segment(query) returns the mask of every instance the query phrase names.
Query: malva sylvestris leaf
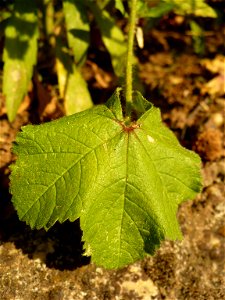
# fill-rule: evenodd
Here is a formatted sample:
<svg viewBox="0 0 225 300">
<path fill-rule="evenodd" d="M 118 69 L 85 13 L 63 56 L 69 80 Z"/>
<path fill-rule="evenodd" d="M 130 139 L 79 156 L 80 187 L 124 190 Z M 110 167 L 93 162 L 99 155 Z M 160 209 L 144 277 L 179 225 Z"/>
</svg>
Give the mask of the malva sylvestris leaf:
<svg viewBox="0 0 225 300">
<path fill-rule="evenodd" d="M 127 125 L 123 118 L 118 89 L 105 105 L 96 106 L 88 110 L 47 123 L 35 126 L 29 125 L 22 128 L 22 132 L 18 134 L 13 150 L 18 156 L 16 163 L 12 165 L 11 184 L 12 200 L 20 219 L 27 222 L 32 228 L 49 228 L 57 221 L 62 222 L 68 219 L 72 221 L 80 217 L 86 255 L 92 255 L 92 261 L 101 266 L 108 268 L 119 268 L 142 258 L 148 253 L 152 255 L 162 239 L 168 238 L 173 240 L 182 238 L 176 216 L 178 205 L 183 201 L 194 197 L 201 190 L 200 161 L 198 155 L 182 147 L 172 132 L 162 124 L 159 110 L 137 93 L 134 100 L 134 105 L 141 116 L 137 121 Z"/>
</svg>

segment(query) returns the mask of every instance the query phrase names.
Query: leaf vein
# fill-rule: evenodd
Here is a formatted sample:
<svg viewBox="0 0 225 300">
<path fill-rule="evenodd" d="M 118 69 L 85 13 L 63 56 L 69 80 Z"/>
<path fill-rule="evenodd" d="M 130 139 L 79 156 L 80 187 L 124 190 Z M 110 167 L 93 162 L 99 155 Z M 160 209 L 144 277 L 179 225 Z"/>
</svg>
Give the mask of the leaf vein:
<svg viewBox="0 0 225 300">
<path fill-rule="evenodd" d="M 85 154 L 84 156 L 81 156 L 79 160 L 74 163 L 74 162 L 66 169 L 65 170 L 61 175 L 62 176 L 57 177 L 49 186 L 38 198 L 34 200 L 32 204 L 26 211 L 21 218 L 25 218 L 23 217 L 30 211 L 40 198 L 44 196 L 44 195 L 51 187 L 55 185 L 55 184 L 63 175 L 74 167 L 76 166 L 76 165 L 80 160 L 85 158 L 86 156 L 99 147 L 103 145 L 103 143 L 102 143 L 100 144 L 99 144 L 86 153 Z M 107 142 L 111 141 L 112 140 L 120 134 L 121 134 L 121 132 L 117 132 L 113 137 L 107 140 Z"/>
</svg>

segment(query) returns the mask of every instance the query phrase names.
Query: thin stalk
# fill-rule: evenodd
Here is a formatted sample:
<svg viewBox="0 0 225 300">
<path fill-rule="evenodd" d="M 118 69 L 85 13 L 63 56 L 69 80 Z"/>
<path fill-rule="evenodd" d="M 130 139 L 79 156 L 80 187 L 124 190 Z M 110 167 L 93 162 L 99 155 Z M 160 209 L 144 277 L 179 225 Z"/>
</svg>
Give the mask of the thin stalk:
<svg viewBox="0 0 225 300">
<path fill-rule="evenodd" d="M 127 53 L 126 71 L 125 84 L 125 89 L 126 109 L 126 115 L 129 119 L 131 115 L 132 105 L 132 82 L 133 78 L 132 69 L 133 57 L 134 37 L 135 33 L 136 17 L 137 4 L 137 0 L 130 0 L 130 5 L 129 26 L 128 38 Z"/>
</svg>

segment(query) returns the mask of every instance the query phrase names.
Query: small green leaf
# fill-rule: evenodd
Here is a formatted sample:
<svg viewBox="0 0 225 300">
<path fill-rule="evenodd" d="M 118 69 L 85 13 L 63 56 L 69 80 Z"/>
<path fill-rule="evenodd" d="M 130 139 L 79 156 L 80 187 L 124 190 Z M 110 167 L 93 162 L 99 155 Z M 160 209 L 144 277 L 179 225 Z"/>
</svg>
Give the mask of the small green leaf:
<svg viewBox="0 0 225 300">
<path fill-rule="evenodd" d="M 118 121 L 123 121 L 123 117 L 121 105 L 120 98 L 120 93 L 122 90 L 121 88 L 117 88 L 117 89 L 113 95 L 110 98 L 107 102 L 106 105 L 111 111 L 115 117 Z"/>
<path fill-rule="evenodd" d="M 87 9 L 85 5 L 84 1 L 78 0 L 63 0 L 63 9 L 65 16 L 67 30 L 68 42 L 70 47 L 72 48 L 75 59 L 77 66 L 81 66 L 85 61 L 85 59 L 89 45 L 90 36 L 89 31 L 90 33 L 90 28 L 87 16 Z"/>
<path fill-rule="evenodd" d="M 115 0 L 115 8 L 119 10 L 123 16 L 124 14 L 125 16 L 125 9 L 123 3 L 123 1 L 121 0 Z"/>
<path fill-rule="evenodd" d="M 199 24 L 192 20 L 189 23 L 190 25 L 192 36 L 194 47 L 194 49 L 196 54 L 203 55 L 205 51 L 204 30 L 203 32 L 203 30 Z"/>
<path fill-rule="evenodd" d="M 109 268 L 119 268 L 142 258 L 148 253 L 153 254 L 163 238 L 176 239 L 181 239 L 181 234 L 176 216 L 178 206 L 182 201 L 193 198 L 201 189 L 200 162 L 198 155 L 181 147 L 178 141 L 172 132 L 162 124 L 159 110 L 149 103 L 149 110 L 146 104 L 146 100 L 141 98 L 141 94 L 136 94 L 136 102 L 141 101 L 140 107 L 145 111 L 138 120 L 127 127 L 122 117 L 122 110 L 119 101 L 120 95 L 118 90 L 111 98 L 108 103 L 52 122 L 36 126 L 29 125 L 22 128 L 22 132 L 18 134 L 13 150 L 18 156 L 16 164 L 12 165 L 11 184 L 12 200 L 17 211 L 20 219 L 26 221 L 32 228 L 51 227 L 57 220 L 62 222 L 68 219 L 72 221 L 80 217 L 85 244 L 86 254 L 91 255 L 94 263 Z"/>
<path fill-rule="evenodd" d="M 89 108 L 93 105 L 90 94 L 88 89 L 87 84 L 79 70 L 74 63 L 65 48 L 62 41 L 58 37 L 56 40 L 56 66 L 59 86 L 60 96 L 64 99 L 66 116 L 67 115 L 73 114 L 84 110 Z"/>
<path fill-rule="evenodd" d="M 143 115 L 146 111 L 152 108 L 152 104 L 144 98 L 141 94 L 141 93 L 136 91 L 135 94 L 133 101 L 133 106 L 135 110 L 138 115 L 139 116 Z"/>
<path fill-rule="evenodd" d="M 27 92 L 28 86 L 32 76 L 33 71 L 33 67 L 36 63 L 37 55 L 37 40 L 38 36 L 37 17 L 36 7 L 34 2 L 29 0 L 16 0 L 15 3 L 14 9 L 6 27 L 5 34 L 5 43 L 3 55 L 4 64 L 3 79 L 3 93 L 6 97 L 6 107 L 9 120 L 12 121 L 15 117 L 20 104 Z"/>
<path fill-rule="evenodd" d="M 102 39 L 105 45 L 105 46 L 110 54 L 112 63 L 115 72 L 119 77 L 124 71 L 124 64 L 123 57 L 124 57 L 127 50 L 127 47 L 125 41 L 124 35 L 120 28 L 115 24 L 115 20 L 114 19 L 110 17 L 109 13 L 105 10 L 100 10 L 98 6 L 94 5 L 94 3 L 88 2 L 88 4 L 90 7 L 95 17 L 97 23 L 102 35 Z"/>
</svg>

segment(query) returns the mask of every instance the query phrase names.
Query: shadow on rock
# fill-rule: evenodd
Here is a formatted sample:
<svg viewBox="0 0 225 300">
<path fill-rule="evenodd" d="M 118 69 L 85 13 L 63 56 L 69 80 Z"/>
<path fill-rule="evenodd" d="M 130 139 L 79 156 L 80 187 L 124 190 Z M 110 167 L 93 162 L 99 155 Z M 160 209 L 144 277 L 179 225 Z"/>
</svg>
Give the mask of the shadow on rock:
<svg viewBox="0 0 225 300">
<path fill-rule="evenodd" d="M 10 200 L 10 195 L 4 188 L 0 186 L 1 201 L 0 204 L 0 243 L 3 244 L 7 242 L 13 242 L 18 249 L 21 249 L 24 254 L 27 254 L 30 259 L 39 259 L 46 264 L 47 267 L 62 270 L 73 270 L 77 268 L 90 263 L 90 258 L 81 255 L 84 253 L 83 248 L 83 244 L 81 240 L 82 236 L 82 232 L 80 228 L 79 220 L 72 222 L 67 221 L 62 224 L 57 223 L 47 232 L 44 230 L 33 230 L 23 222 L 19 221 L 16 213 Z"/>
</svg>

